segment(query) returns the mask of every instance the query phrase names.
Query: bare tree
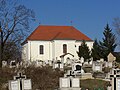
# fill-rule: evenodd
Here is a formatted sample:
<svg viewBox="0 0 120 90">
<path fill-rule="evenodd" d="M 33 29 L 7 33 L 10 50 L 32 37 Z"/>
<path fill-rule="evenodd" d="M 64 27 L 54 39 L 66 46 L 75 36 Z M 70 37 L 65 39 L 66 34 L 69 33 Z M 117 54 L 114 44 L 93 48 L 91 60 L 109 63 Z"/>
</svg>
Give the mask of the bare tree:
<svg viewBox="0 0 120 90">
<path fill-rule="evenodd" d="M 18 4 L 17 1 L 18 0 L 0 0 L 0 17 L 1 27 L 3 34 L 3 41 L 2 41 L 3 43 L 1 44 L 3 48 L 2 47 L 3 51 L 4 54 L 5 49 L 8 50 L 7 48 L 8 46 L 7 47 L 4 45 L 8 45 L 9 42 L 10 45 L 9 48 L 11 47 L 12 48 L 13 48 L 12 45 L 17 46 L 19 46 L 21 42 L 26 36 L 26 34 L 27 34 L 30 27 L 29 28 L 29 23 L 35 19 L 35 15 L 33 10 L 27 8 L 23 5 Z M 10 43 L 12 43 L 11 45 Z"/>
<path fill-rule="evenodd" d="M 114 26 L 116 31 L 119 36 L 120 34 L 120 18 L 118 17 L 116 18 L 114 18 L 113 25 Z"/>
<path fill-rule="evenodd" d="M 118 45 L 120 45 L 120 18 L 119 17 L 115 17 L 117 18 L 114 18 L 113 22 L 113 26 L 114 26 L 116 32 L 117 40 Z"/>
</svg>

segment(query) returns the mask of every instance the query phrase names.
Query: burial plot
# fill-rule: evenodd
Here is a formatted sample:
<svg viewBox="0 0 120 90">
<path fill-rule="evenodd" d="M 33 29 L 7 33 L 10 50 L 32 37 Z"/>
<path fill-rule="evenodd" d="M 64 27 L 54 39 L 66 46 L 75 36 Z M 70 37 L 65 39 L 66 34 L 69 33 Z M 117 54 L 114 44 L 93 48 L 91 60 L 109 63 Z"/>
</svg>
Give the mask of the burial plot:
<svg viewBox="0 0 120 90">
<path fill-rule="evenodd" d="M 76 76 L 72 74 L 72 72 L 71 70 L 69 75 L 66 75 L 67 77 L 60 78 L 60 83 L 59 81 L 60 87 L 60 89 L 58 90 L 80 90 L 80 79 L 75 77 Z"/>
<path fill-rule="evenodd" d="M 22 75 L 22 73 L 20 71 L 17 76 L 14 76 L 14 80 L 9 80 L 9 90 L 31 90 L 32 89 L 31 80 L 32 79 L 26 79 L 26 75 Z"/>
<path fill-rule="evenodd" d="M 120 73 L 117 72 L 120 71 L 120 69 L 113 69 L 112 71 L 112 75 L 111 73 L 110 78 L 112 78 L 112 90 L 120 90 Z"/>
</svg>

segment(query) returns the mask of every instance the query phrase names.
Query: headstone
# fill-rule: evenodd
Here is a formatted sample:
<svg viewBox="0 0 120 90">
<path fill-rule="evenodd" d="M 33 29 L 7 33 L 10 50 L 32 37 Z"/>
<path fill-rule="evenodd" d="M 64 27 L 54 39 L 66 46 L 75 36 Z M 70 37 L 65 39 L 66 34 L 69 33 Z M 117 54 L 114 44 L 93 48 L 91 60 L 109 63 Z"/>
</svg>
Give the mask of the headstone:
<svg viewBox="0 0 120 90">
<path fill-rule="evenodd" d="M 53 65 L 54 70 L 56 68 L 63 69 L 64 68 L 64 64 L 62 62 L 58 61 L 59 62 L 55 62 Z"/>
<path fill-rule="evenodd" d="M 39 60 L 37 60 L 35 66 L 37 67 L 41 67 L 43 65 L 43 61 Z"/>
<path fill-rule="evenodd" d="M 65 76 L 68 76 L 66 77 L 60 78 L 60 83 L 59 81 L 60 87 L 60 89 L 58 90 L 80 90 L 80 79 L 75 77 L 76 76 L 72 74 L 72 71 L 68 72 L 71 74 Z"/>
<path fill-rule="evenodd" d="M 98 71 L 101 72 L 102 70 L 102 63 L 100 62 L 94 61 L 96 62 L 93 62 L 92 68 L 94 72 Z"/>
<path fill-rule="evenodd" d="M 104 62 L 104 59 L 102 58 L 101 57 L 100 62 Z"/>
<path fill-rule="evenodd" d="M 113 87 L 109 86 L 108 85 L 107 90 L 112 90 L 112 88 Z"/>
<path fill-rule="evenodd" d="M 72 82 L 72 87 L 77 88 L 81 87 L 80 86 L 80 82 L 79 78 L 71 78 Z"/>
<path fill-rule="evenodd" d="M 32 79 L 23 79 L 22 82 L 23 82 L 23 86 L 24 90 L 31 90 L 32 89 L 31 80 Z"/>
<path fill-rule="evenodd" d="M 10 62 L 10 68 L 16 67 L 16 61 L 14 60 Z"/>
<path fill-rule="evenodd" d="M 72 66 L 72 72 L 73 72 L 77 75 L 84 73 L 84 70 L 82 68 L 82 64 L 80 63 L 73 63 Z"/>
<path fill-rule="evenodd" d="M 110 78 L 112 78 L 112 90 L 120 90 L 120 73 L 118 73 L 120 70 L 120 69 L 113 69 L 112 71 L 112 75 L 111 73 Z"/>
<path fill-rule="evenodd" d="M 60 78 L 60 88 L 66 88 L 70 87 L 70 83 L 68 82 L 70 82 L 69 79 L 70 78 Z"/>
<path fill-rule="evenodd" d="M 85 58 L 81 57 L 81 63 L 84 63 L 84 59 Z"/>
<path fill-rule="evenodd" d="M 9 90 L 20 90 L 20 81 L 18 80 L 13 80 L 9 81 Z"/>
<path fill-rule="evenodd" d="M 14 76 L 14 80 L 10 80 L 9 83 L 9 90 L 31 90 L 32 89 L 31 80 L 32 79 L 26 79 L 26 75 L 22 75 L 22 73 L 20 71 L 17 76 Z"/>
<path fill-rule="evenodd" d="M 6 67 L 7 65 L 7 61 L 2 61 L 2 67 Z"/>
<path fill-rule="evenodd" d="M 116 60 L 116 57 L 111 53 L 109 53 L 107 57 L 108 58 L 108 62 L 112 62 Z"/>
</svg>

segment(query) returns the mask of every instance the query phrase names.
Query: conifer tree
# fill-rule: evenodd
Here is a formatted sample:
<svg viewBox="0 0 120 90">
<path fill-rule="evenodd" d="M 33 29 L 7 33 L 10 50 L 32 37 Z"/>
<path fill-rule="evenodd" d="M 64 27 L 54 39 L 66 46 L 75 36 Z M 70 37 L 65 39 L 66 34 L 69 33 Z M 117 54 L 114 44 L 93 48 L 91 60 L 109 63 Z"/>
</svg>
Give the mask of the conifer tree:
<svg viewBox="0 0 120 90">
<path fill-rule="evenodd" d="M 101 48 L 96 38 L 95 41 L 94 40 L 92 51 L 91 56 L 92 56 L 94 61 L 99 60 L 101 57 L 101 52 L 102 54 L 101 49 Z"/>
<path fill-rule="evenodd" d="M 85 42 L 84 39 L 82 43 L 80 47 L 79 45 L 79 50 L 78 55 L 79 57 L 83 57 L 85 61 L 90 58 L 90 52 L 89 48 Z"/>
<path fill-rule="evenodd" d="M 102 56 L 106 61 L 107 59 L 107 57 L 110 52 L 114 52 L 115 49 L 117 45 L 116 46 L 115 39 L 116 39 L 114 34 L 112 32 L 112 28 L 111 30 L 108 24 L 107 24 L 103 33 L 104 37 L 104 38 L 101 39 L 104 41 L 101 42 L 100 40 L 100 46 L 102 49 Z"/>
</svg>

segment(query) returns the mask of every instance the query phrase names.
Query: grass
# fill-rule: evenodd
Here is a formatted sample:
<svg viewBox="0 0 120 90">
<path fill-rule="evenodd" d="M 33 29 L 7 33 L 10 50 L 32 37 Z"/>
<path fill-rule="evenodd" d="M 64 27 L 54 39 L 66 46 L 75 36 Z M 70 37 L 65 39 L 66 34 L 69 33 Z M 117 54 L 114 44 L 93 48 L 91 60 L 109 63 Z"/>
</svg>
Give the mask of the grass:
<svg viewBox="0 0 120 90">
<path fill-rule="evenodd" d="M 80 84 L 82 88 L 82 90 L 89 89 L 90 90 L 107 90 L 107 86 L 109 85 L 109 82 L 98 79 L 85 79 L 87 80 L 82 80 L 81 79 Z M 100 89 L 100 88 L 101 88 L 102 89 Z"/>
</svg>

